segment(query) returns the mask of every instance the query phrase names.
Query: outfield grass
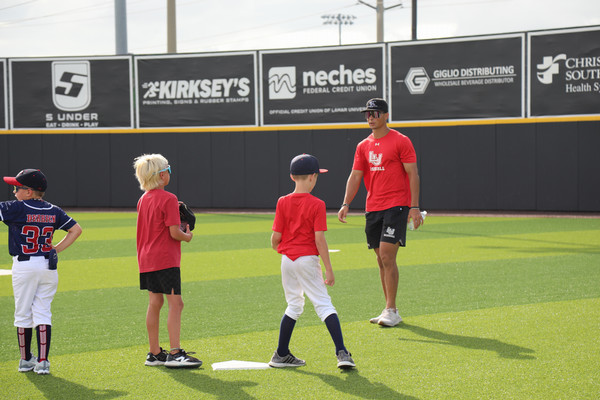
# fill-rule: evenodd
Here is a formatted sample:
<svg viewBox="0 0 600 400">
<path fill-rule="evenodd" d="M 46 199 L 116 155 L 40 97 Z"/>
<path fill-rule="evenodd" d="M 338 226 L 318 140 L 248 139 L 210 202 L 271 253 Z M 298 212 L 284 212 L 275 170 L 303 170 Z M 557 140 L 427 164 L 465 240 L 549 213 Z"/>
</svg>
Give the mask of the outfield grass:
<svg viewBox="0 0 600 400">
<path fill-rule="evenodd" d="M 53 329 L 50 376 L 17 372 L 19 354 L 12 314 L 14 309 L 10 276 L 0 276 L 0 370 L 1 398 L 56 399 L 171 398 L 252 399 L 600 399 L 600 219 L 586 218 L 476 217 L 448 217 L 429 214 L 424 227 L 408 234 L 408 247 L 399 250 L 400 273 L 399 308 L 405 322 L 395 329 L 370 325 L 367 320 L 380 312 L 384 304 L 374 257 L 364 242 L 364 217 L 353 215 L 344 226 L 331 215 L 327 234 L 333 266 L 337 283 L 329 291 L 340 316 L 346 344 L 357 364 L 356 371 L 342 372 L 336 368 L 333 343 L 308 301 L 295 330 L 290 347 L 294 354 L 306 360 L 308 366 L 292 370 L 213 371 L 210 364 L 226 360 L 268 361 L 277 344 L 279 321 L 286 306 L 280 281 L 279 256 L 268 246 L 273 214 L 200 214 L 192 243 L 183 243 L 182 270 L 184 309 L 181 343 L 206 363 L 199 369 L 184 371 L 145 367 L 143 363 L 147 351 L 145 321 L 147 293 L 139 290 L 135 246 L 135 213 L 70 213 L 84 228 L 83 236 L 59 258 L 60 284 L 53 306 Z M 11 261 L 6 249 L 7 228 L 0 228 L 0 269 L 10 269 Z M 161 344 L 167 348 L 166 308 L 162 315 Z"/>
</svg>

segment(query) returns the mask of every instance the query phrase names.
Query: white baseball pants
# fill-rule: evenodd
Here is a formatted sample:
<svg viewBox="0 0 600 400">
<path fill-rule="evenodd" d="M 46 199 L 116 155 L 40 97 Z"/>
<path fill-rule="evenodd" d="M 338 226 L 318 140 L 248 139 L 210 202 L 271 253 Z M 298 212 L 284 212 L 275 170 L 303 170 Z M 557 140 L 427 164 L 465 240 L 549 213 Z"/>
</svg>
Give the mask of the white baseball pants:
<svg viewBox="0 0 600 400">
<path fill-rule="evenodd" d="M 58 282 L 58 275 L 57 270 L 48 270 L 48 260 L 43 257 L 33 257 L 28 261 L 19 261 L 14 256 L 12 270 L 12 278 L 15 303 L 14 326 L 25 328 L 34 328 L 39 325 L 51 325 L 51 304 L 57 290 Z"/>
<path fill-rule="evenodd" d="M 288 307 L 284 313 L 296 321 L 303 312 L 305 300 L 304 293 L 312 303 L 319 318 L 323 321 L 330 315 L 336 312 L 326 288 L 321 267 L 318 256 L 303 256 L 293 261 L 283 254 L 281 264 L 282 282 Z"/>
</svg>

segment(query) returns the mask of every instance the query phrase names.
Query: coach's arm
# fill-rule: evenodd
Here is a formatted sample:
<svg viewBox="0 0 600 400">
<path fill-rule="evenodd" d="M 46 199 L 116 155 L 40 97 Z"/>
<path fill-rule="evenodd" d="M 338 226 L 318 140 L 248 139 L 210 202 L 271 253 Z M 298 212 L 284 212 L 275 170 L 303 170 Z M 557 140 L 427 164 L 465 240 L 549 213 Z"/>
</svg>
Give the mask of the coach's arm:
<svg viewBox="0 0 600 400">
<path fill-rule="evenodd" d="M 343 223 L 346 223 L 346 217 L 349 210 L 349 204 L 351 203 L 359 189 L 364 173 L 360 170 L 352 170 L 349 177 L 347 181 L 343 204 L 340 209 L 338 213 L 338 220 Z"/>
</svg>

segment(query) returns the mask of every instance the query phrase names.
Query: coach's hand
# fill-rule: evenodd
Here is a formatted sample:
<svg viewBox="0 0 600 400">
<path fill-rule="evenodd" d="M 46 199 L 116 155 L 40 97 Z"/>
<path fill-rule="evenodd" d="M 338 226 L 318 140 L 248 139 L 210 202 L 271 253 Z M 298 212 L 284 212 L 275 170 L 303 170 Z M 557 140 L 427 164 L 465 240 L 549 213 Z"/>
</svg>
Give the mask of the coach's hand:
<svg viewBox="0 0 600 400">
<path fill-rule="evenodd" d="M 338 212 L 338 220 L 343 223 L 347 223 L 346 219 L 349 209 L 349 205 L 345 203 L 344 203 Z"/>
<path fill-rule="evenodd" d="M 423 224 L 423 218 L 422 216 L 419 208 L 410 208 L 409 213 L 409 221 L 412 217 L 412 219 L 415 231 L 420 226 Z"/>
</svg>

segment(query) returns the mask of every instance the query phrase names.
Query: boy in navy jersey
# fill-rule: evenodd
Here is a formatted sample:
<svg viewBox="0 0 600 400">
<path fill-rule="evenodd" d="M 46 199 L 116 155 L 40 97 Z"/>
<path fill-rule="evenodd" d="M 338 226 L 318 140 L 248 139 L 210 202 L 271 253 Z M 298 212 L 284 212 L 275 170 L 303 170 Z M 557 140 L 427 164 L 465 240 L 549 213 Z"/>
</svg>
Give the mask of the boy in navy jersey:
<svg viewBox="0 0 600 400">
<path fill-rule="evenodd" d="M 50 365 L 48 358 L 51 336 L 51 304 L 57 289 L 58 282 L 57 265 L 57 254 L 69 247 L 80 235 L 82 230 L 78 223 L 67 215 L 62 209 L 41 199 L 47 187 L 46 177 L 41 171 L 33 169 L 24 169 L 15 177 L 3 177 L 5 182 L 14 186 L 14 194 L 17 200 L 0 202 L 0 218 L 8 227 L 9 254 L 13 256 L 12 279 L 15 304 L 14 324 L 17 328 L 19 346 L 21 358 L 18 371 L 25 372 L 33 370 L 38 374 L 49 374 Z M 67 231 L 66 235 L 56 246 L 52 245 L 52 238 L 56 228 Z M 38 357 L 34 357 L 31 350 L 33 328 L 37 329 Z"/>
</svg>

